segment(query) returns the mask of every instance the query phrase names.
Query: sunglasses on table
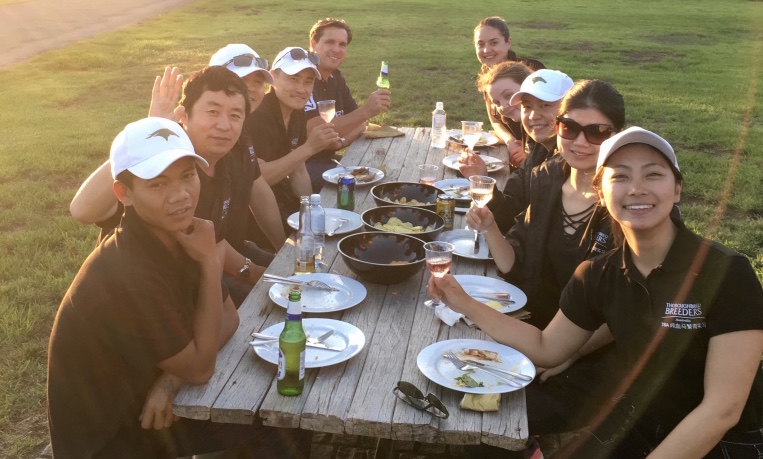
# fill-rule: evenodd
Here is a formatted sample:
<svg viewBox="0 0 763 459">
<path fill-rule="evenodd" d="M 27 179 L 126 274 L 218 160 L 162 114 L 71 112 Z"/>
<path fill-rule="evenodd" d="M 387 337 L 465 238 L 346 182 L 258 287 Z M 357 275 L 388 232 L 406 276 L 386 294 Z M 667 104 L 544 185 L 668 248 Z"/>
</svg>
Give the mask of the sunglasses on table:
<svg viewBox="0 0 763 459">
<path fill-rule="evenodd" d="M 567 140 L 575 140 L 582 130 L 584 136 L 588 143 L 596 145 L 600 145 L 604 141 L 611 137 L 615 132 L 614 126 L 606 124 L 592 124 L 584 126 L 566 117 L 559 116 L 556 118 L 557 124 L 557 131 L 558 135 Z"/>
<path fill-rule="evenodd" d="M 230 60 L 226 62 L 223 66 L 228 66 L 230 63 L 237 67 L 250 67 L 254 61 L 256 66 L 267 71 L 268 67 L 268 62 L 266 59 L 249 54 L 242 54 L 244 55 L 235 56 Z"/>
<path fill-rule="evenodd" d="M 320 57 L 315 53 L 305 50 L 301 48 L 292 48 L 289 52 L 290 57 L 295 61 L 307 59 L 316 66 L 320 64 Z M 274 62 L 274 65 L 282 59 L 287 54 L 285 54 Z"/>
<path fill-rule="evenodd" d="M 427 412 L 439 418 L 445 419 L 449 417 L 449 412 L 443 403 L 433 394 L 429 393 L 425 396 L 417 387 L 410 383 L 405 381 L 399 381 L 392 392 L 400 399 L 418 410 Z"/>
</svg>

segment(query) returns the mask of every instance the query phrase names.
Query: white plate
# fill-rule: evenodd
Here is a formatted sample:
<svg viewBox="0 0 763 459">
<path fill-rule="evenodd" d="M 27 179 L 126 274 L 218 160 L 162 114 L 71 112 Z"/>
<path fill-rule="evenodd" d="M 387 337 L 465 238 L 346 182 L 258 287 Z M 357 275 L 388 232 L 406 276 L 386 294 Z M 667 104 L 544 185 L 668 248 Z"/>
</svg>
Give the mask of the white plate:
<svg viewBox="0 0 763 459">
<path fill-rule="evenodd" d="M 359 282 L 353 279 L 335 274 L 321 273 L 313 273 L 292 276 L 288 277 L 292 279 L 305 281 L 318 280 L 339 289 L 338 293 L 312 288 L 300 288 L 302 293 L 301 300 L 303 312 L 318 313 L 332 312 L 350 308 L 360 303 L 365 297 L 367 292 L 365 287 Z M 288 294 L 294 285 L 285 283 L 275 283 L 270 287 L 269 294 L 272 301 L 285 309 L 288 305 Z"/>
<path fill-rule="evenodd" d="M 458 178 L 454 179 L 446 179 L 435 182 L 434 186 L 444 191 L 444 193 L 454 197 L 458 201 L 467 201 L 471 202 L 471 198 L 469 194 L 469 189 L 470 183 L 468 179 L 464 178 Z M 456 194 L 454 188 L 465 188 L 465 189 Z"/>
<path fill-rule="evenodd" d="M 331 319 L 307 318 L 303 320 L 303 327 L 308 337 L 317 337 L 331 329 L 336 332 L 324 341 L 328 345 L 334 347 L 346 346 L 343 351 L 333 351 L 310 347 L 306 347 L 305 362 L 305 368 L 318 368 L 332 365 L 346 361 L 360 352 L 365 344 L 365 337 L 362 331 L 349 323 Z M 253 346 L 255 353 L 265 361 L 278 365 L 278 340 L 267 344 Z M 284 323 L 282 322 L 271 326 L 260 332 L 271 336 L 279 336 L 284 327 Z"/>
<path fill-rule="evenodd" d="M 497 136 L 490 132 L 481 131 L 481 140 L 474 147 L 481 147 L 490 146 L 498 144 L 500 140 Z M 466 145 L 463 141 L 462 134 L 460 129 L 453 129 L 446 132 L 448 136 L 448 140 L 459 145 L 465 146 Z"/>
<path fill-rule="evenodd" d="M 480 157 L 486 164 L 487 170 L 488 168 L 488 173 L 497 171 L 502 169 L 507 165 L 503 162 L 497 158 L 485 155 L 480 155 Z M 447 167 L 454 170 L 459 170 L 459 162 L 460 154 L 456 154 L 454 155 L 450 155 L 442 159 L 442 163 Z"/>
<path fill-rule="evenodd" d="M 474 231 L 465 229 L 454 229 L 454 230 L 442 232 L 437 238 L 437 240 L 452 243 L 455 247 L 454 254 L 462 257 L 479 260 L 492 260 L 488 245 L 484 237 L 480 241 L 480 247 L 478 252 L 474 254 L 475 236 Z"/>
<path fill-rule="evenodd" d="M 352 170 L 360 168 L 362 166 L 351 166 L 346 169 L 342 167 L 333 168 L 324 172 L 322 176 L 325 181 L 332 184 L 337 184 L 340 175 Z M 385 176 L 384 172 L 378 168 L 368 167 L 369 171 L 376 174 L 372 180 L 360 182 L 356 180 L 356 186 L 363 186 L 376 183 L 382 180 Z"/>
<path fill-rule="evenodd" d="M 472 295 L 482 293 L 494 292 L 509 293 L 510 299 L 514 302 L 497 310 L 504 314 L 519 310 L 526 305 L 527 301 L 526 294 L 519 288 L 511 284 L 500 279 L 474 275 L 454 275 L 455 278 L 468 294 Z M 480 301 L 485 302 L 490 301 L 482 298 L 476 298 Z"/>
<path fill-rule="evenodd" d="M 472 349 L 477 349 L 496 352 L 500 355 L 501 362 L 482 361 L 489 365 L 523 374 L 534 378 L 536 373 L 535 367 L 526 356 L 510 347 L 494 342 L 471 339 L 452 339 L 431 344 L 421 351 L 417 358 L 417 366 L 424 375 L 432 381 L 444 387 L 462 392 L 477 394 L 504 393 L 514 391 L 519 389 L 483 371 L 476 370 L 469 375 L 476 381 L 484 383 L 484 387 L 464 387 L 456 385 L 456 378 L 464 374 L 463 370 L 458 370 L 454 365 L 442 357 L 443 353 L 450 350 L 460 357 L 465 350 Z M 515 381 L 523 387 L 530 383 L 516 378 Z"/>
<path fill-rule="evenodd" d="M 336 231 L 335 235 L 340 235 L 349 233 L 362 227 L 363 223 L 360 215 L 354 212 L 341 209 L 324 207 L 326 214 L 326 219 L 325 226 L 326 232 L 330 232 L 332 229 L 336 228 L 339 224 L 338 220 L 342 218 L 348 219 L 349 221 Z M 287 222 L 289 226 L 295 230 L 299 228 L 299 212 L 295 212 L 288 217 Z"/>
</svg>

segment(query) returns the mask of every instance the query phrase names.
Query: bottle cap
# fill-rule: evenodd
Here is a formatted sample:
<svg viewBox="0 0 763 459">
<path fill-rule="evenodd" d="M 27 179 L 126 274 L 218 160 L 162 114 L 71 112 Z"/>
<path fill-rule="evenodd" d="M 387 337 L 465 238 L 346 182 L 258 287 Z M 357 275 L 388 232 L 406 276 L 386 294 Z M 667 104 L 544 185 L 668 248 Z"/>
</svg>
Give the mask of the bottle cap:
<svg viewBox="0 0 763 459">
<path fill-rule="evenodd" d="M 436 102 L 436 109 L 443 109 L 443 102 Z"/>
<path fill-rule="evenodd" d="M 320 205 L 321 203 L 321 198 L 320 194 L 311 194 L 310 199 L 310 203 L 313 205 Z"/>
<path fill-rule="evenodd" d="M 296 289 L 290 291 L 288 300 L 291 302 L 301 301 L 301 294 L 300 290 Z"/>
</svg>

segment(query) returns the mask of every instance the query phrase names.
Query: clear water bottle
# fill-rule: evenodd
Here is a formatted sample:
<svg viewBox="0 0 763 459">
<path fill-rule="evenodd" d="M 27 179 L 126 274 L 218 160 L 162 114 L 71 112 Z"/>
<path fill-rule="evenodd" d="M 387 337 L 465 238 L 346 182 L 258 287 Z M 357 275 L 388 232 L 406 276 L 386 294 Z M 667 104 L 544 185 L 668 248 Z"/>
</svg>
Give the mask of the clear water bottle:
<svg viewBox="0 0 763 459">
<path fill-rule="evenodd" d="M 301 196 L 300 202 L 299 227 L 297 235 L 296 244 L 297 254 L 295 262 L 295 274 L 303 274 L 315 272 L 315 242 L 313 233 L 311 229 L 310 205 L 308 196 Z"/>
<path fill-rule="evenodd" d="M 325 243 L 325 225 L 326 215 L 325 211 L 321 205 L 321 196 L 318 194 L 312 194 L 310 197 L 310 206 L 311 228 L 313 233 L 315 245 L 315 259 L 316 265 L 322 264 L 322 256 Z"/>
<path fill-rule="evenodd" d="M 431 131 L 432 145 L 434 148 L 441 149 L 445 148 L 447 139 L 446 128 L 446 113 L 444 110 L 442 102 L 437 102 L 435 110 L 432 113 L 432 126 Z"/>
</svg>

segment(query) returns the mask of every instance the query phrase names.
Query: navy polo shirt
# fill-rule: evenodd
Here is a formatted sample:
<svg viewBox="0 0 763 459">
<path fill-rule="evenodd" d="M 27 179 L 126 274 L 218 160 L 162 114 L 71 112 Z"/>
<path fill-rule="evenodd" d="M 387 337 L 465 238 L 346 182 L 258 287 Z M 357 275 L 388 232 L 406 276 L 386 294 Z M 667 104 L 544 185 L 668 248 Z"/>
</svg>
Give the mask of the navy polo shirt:
<svg viewBox="0 0 763 459">
<path fill-rule="evenodd" d="M 763 290 L 748 260 L 743 256 L 719 244 L 696 235 L 679 222 L 675 222 L 678 228 L 676 237 L 663 263 L 644 279 L 633 263 L 627 245 L 581 264 L 562 293 L 560 308 L 569 319 L 582 328 L 593 331 L 604 323 L 608 324 L 625 367 L 632 370 L 654 340 L 658 344 L 630 390 L 634 405 L 652 420 L 670 430 L 701 402 L 704 393 L 703 382 L 709 340 L 714 336 L 737 331 L 763 329 Z M 736 429 L 751 430 L 760 429 L 763 413 L 763 377 L 759 367 L 752 389 Z"/>
</svg>

